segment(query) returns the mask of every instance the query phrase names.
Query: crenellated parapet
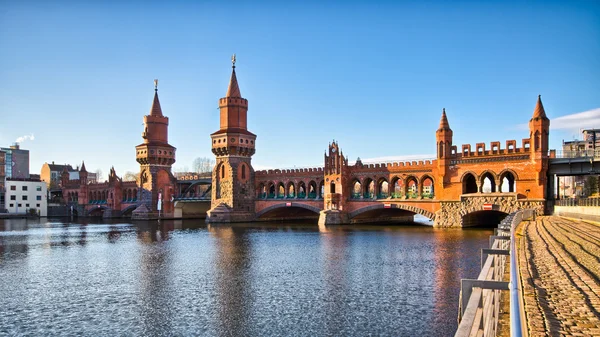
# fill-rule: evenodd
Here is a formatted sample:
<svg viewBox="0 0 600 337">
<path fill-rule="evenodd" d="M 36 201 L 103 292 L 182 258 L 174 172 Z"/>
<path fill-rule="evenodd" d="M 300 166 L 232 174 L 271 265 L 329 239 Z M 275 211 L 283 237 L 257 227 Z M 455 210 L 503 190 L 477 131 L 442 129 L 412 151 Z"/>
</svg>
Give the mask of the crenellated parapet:
<svg viewBox="0 0 600 337">
<path fill-rule="evenodd" d="M 524 138 L 521 143 L 521 147 L 517 147 L 517 143 L 516 140 L 507 140 L 503 149 L 501 146 L 501 142 L 497 141 L 490 142 L 489 148 L 487 148 L 485 143 L 476 143 L 473 148 L 470 143 L 461 145 L 461 151 L 457 152 L 456 146 L 452 146 L 451 157 L 454 160 L 460 160 L 464 158 L 481 157 L 515 156 L 524 155 L 529 156 L 530 150 L 530 138 Z"/>
</svg>

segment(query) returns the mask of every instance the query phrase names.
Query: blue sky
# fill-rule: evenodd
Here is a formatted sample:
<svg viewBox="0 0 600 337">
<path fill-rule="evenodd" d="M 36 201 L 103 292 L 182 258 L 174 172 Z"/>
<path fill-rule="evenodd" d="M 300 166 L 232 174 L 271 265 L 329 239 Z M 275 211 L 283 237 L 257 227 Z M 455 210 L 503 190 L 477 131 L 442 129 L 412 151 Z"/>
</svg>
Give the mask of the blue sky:
<svg viewBox="0 0 600 337">
<path fill-rule="evenodd" d="M 268 2 L 231 3 L 179 1 L 169 2 L 60 2 L 0 1 L 0 146 L 8 146 L 20 136 L 34 135 L 21 144 L 30 151 L 32 173 L 38 173 L 44 162 L 79 164 L 84 159 L 88 170 L 101 169 L 105 175 L 113 164 L 118 174 L 138 170 L 134 147 L 142 141 L 142 117 L 149 112 L 153 95 L 153 79 L 159 78 L 159 94 L 164 114 L 170 118 L 170 143 L 177 148 L 177 169 L 190 168 L 195 157 L 212 157 L 209 134 L 218 129 L 218 99 L 224 96 L 230 76 L 230 54 L 237 53 L 237 73 L 242 95 L 249 100 L 249 130 L 257 134 L 257 152 L 252 161 L 256 168 L 322 165 L 323 153 L 331 140 L 336 139 L 350 160 L 435 154 L 435 135 L 442 109 L 446 108 L 456 145 L 516 139 L 518 143 L 529 134 L 522 126 L 531 117 L 538 93 L 552 122 L 551 148 L 559 148 L 563 139 L 573 139 L 579 128 L 600 127 L 600 2 L 540 2 L 400 2 Z"/>
</svg>

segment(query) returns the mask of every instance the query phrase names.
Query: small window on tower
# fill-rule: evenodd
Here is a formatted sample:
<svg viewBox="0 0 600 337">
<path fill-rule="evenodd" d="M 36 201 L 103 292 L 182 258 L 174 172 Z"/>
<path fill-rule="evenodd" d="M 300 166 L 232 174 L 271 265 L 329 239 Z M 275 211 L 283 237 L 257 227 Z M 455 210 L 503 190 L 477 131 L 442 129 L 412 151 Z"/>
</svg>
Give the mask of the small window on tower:
<svg viewBox="0 0 600 337">
<path fill-rule="evenodd" d="M 242 170 L 241 175 L 242 179 L 246 179 L 246 166 L 244 165 L 242 165 Z"/>
</svg>

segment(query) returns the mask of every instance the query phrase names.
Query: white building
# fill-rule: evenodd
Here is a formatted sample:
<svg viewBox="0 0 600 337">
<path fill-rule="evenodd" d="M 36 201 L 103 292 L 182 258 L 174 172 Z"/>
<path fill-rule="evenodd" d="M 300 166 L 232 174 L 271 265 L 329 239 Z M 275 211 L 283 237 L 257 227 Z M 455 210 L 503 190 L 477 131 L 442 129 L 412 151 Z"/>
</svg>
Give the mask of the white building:
<svg viewBox="0 0 600 337">
<path fill-rule="evenodd" d="M 10 178 L 6 178 L 6 182 L 5 207 L 9 213 L 19 213 L 23 214 L 29 212 L 33 209 L 35 213 L 41 216 L 47 216 L 47 186 L 45 182 L 38 180 Z"/>
</svg>

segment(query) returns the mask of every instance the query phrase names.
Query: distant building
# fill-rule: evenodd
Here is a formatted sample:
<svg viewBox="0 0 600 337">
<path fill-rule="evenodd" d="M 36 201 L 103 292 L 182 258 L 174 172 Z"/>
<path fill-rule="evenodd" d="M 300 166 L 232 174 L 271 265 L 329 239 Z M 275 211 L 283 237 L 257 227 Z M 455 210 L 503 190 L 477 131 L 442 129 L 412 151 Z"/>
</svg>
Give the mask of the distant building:
<svg viewBox="0 0 600 337">
<path fill-rule="evenodd" d="M 25 150 L 21 149 L 18 143 L 16 143 L 8 148 L 0 148 L 0 151 L 4 152 L 4 173 L 6 178 L 29 179 L 29 150 Z"/>
<path fill-rule="evenodd" d="M 59 188 L 61 181 L 61 175 L 65 167 L 69 175 L 69 180 L 79 180 L 79 167 L 74 168 L 70 165 L 66 164 L 66 165 L 55 164 L 53 160 L 52 164 L 44 163 L 41 169 L 40 176 L 41 180 L 45 182 L 50 190 Z M 93 183 L 97 182 L 97 173 L 88 173 L 87 183 Z"/>
<path fill-rule="evenodd" d="M 6 177 L 5 172 L 5 158 L 6 154 L 4 151 L 0 151 L 0 212 L 3 212 L 5 209 L 5 181 Z"/>
<path fill-rule="evenodd" d="M 582 132 L 582 140 L 563 141 L 562 148 L 563 156 L 568 158 L 570 157 L 575 158 L 575 157 L 599 155 L 598 151 L 600 151 L 600 129 L 584 129 Z M 558 178 L 558 186 L 559 190 L 556 192 L 562 197 L 578 197 L 585 196 L 586 188 L 585 189 L 587 177 L 585 176 L 562 176 Z"/>
<path fill-rule="evenodd" d="M 44 163 L 41 169 L 40 176 L 42 181 L 46 183 L 49 189 L 54 189 L 59 187 L 61 178 L 61 174 L 66 167 L 67 171 L 75 171 L 71 165 L 65 165 L 55 164 L 53 160 L 52 164 Z"/>
<path fill-rule="evenodd" d="M 35 209 L 35 213 L 41 216 L 47 216 L 47 187 L 45 183 L 39 180 L 19 178 L 6 178 L 6 208 L 9 213 L 27 213 Z"/>
<path fill-rule="evenodd" d="M 8 148 L 0 148 L 0 212 L 4 211 L 6 207 L 6 194 L 5 181 L 9 178 L 29 179 L 29 151 L 21 149 L 17 142 Z"/>
</svg>

